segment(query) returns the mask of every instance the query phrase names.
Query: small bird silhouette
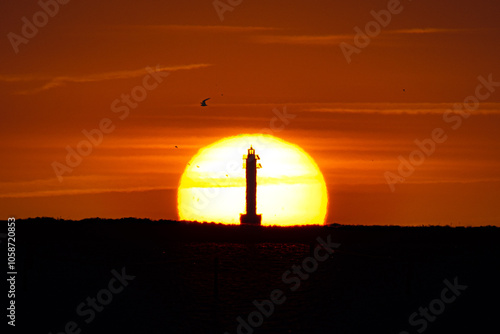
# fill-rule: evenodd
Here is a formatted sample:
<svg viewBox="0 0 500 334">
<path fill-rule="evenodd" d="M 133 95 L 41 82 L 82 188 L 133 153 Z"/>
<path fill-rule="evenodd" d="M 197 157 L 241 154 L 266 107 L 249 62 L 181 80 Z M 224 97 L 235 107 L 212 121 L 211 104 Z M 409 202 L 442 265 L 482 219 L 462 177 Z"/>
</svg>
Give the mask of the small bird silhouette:
<svg viewBox="0 0 500 334">
<path fill-rule="evenodd" d="M 178 146 L 175 146 L 175 148 L 178 148 Z"/>
<path fill-rule="evenodd" d="M 201 103 L 201 106 L 207 106 L 206 101 L 210 99 L 211 98 L 206 98 L 208 99 L 204 99 Z"/>
</svg>

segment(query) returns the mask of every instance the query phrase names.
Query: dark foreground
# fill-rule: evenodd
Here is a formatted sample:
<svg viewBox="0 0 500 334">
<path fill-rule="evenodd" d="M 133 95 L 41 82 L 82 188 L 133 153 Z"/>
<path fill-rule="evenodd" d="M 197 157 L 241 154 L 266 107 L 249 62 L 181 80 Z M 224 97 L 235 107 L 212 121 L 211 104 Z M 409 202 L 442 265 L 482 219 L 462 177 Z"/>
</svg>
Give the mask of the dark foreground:
<svg viewBox="0 0 500 334">
<path fill-rule="evenodd" d="M 284 228 L 249 228 L 211 224 L 193 224 L 129 219 L 113 220 L 57 221 L 49 219 L 16 220 L 17 270 L 16 297 L 16 333 L 330 333 L 478 333 L 497 332 L 500 307 L 500 229 L 492 227 L 474 228 L 425 227 L 371 227 L 327 226 Z M 2 238 L 2 249 L 6 252 L 6 240 Z"/>
</svg>

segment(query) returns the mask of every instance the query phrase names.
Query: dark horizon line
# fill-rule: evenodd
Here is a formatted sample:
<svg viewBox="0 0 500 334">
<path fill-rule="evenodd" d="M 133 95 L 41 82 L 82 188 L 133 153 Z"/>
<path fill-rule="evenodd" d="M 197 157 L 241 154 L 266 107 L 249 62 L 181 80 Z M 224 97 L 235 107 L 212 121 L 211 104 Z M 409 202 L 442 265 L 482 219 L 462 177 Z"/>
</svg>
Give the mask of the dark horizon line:
<svg viewBox="0 0 500 334">
<path fill-rule="evenodd" d="M 85 222 L 94 221 L 117 222 L 125 220 L 139 222 L 153 223 L 182 224 L 205 224 L 231 226 L 240 226 L 240 224 L 230 224 L 212 221 L 192 221 L 184 220 L 162 219 L 141 218 L 133 217 L 111 218 L 92 217 L 80 219 L 68 219 L 43 216 L 39 217 L 16 218 L 16 221 L 44 221 L 67 222 Z M 279 228 L 314 227 L 327 227 L 331 228 L 352 227 L 388 228 L 450 228 L 500 228 L 500 226 L 491 225 L 469 226 L 460 225 L 454 226 L 448 225 L 432 225 L 430 224 L 426 225 L 422 224 L 418 225 L 375 225 L 353 224 L 325 223 L 323 224 L 311 224 L 299 225 L 301 224 L 287 226 L 279 225 L 261 225 L 262 228 Z M 3 223 L 8 221 L 1 219 Z"/>
</svg>

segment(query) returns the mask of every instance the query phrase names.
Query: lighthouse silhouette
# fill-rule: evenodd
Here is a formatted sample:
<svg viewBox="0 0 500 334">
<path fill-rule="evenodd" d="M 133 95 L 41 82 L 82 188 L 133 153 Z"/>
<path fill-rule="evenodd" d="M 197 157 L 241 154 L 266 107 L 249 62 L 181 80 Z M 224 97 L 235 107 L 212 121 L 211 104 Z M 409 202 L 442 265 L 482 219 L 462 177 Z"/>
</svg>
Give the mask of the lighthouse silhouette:
<svg viewBox="0 0 500 334">
<path fill-rule="evenodd" d="M 240 214 L 240 224 L 257 225 L 261 225 L 262 215 L 256 215 L 256 209 L 257 173 L 257 169 L 262 168 L 261 164 L 256 162 L 261 158 L 255 154 L 255 151 L 252 146 L 248 150 L 248 154 L 243 156 L 243 168 L 246 168 L 246 214 Z"/>
</svg>

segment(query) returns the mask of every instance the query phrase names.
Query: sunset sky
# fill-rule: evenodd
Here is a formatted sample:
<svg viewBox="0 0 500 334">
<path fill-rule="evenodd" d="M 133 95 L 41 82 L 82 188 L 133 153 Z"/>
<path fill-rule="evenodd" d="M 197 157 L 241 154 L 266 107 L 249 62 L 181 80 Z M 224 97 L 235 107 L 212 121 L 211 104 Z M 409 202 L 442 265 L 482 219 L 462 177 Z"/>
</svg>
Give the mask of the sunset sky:
<svg viewBox="0 0 500 334">
<path fill-rule="evenodd" d="M 352 1 L 305 1 L 221 0 L 228 10 L 216 9 L 213 1 L 124 1 L 46 1 L 49 14 L 36 14 L 43 9 L 36 1 L 1 1 L 0 6 L 0 75 L 1 121 L 0 219 L 46 216 L 68 219 L 136 217 L 158 219 L 177 219 L 177 187 L 187 164 L 198 150 L 223 138 L 240 134 L 265 132 L 302 147 L 315 161 L 326 180 L 329 198 L 327 222 L 344 224 L 451 225 L 500 225 L 500 4 L 499 0 L 388 1 L 374 0 Z M 58 178 L 53 166 L 66 164 L 67 146 L 73 149 L 86 138 L 83 132 L 101 128 L 106 131 L 91 153 Z M 389 186 L 388 175 L 399 175 L 400 156 L 406 160 L 424 156 L 415 170 Z M 415 140 L 427 142 L 435 138 L 432 154 L 418 155 Z M 391 13 L 385 27 L 374 21 L 373 11 Z M 369 41 L 354 38 L 368 26 L 374 28 Z M 348 58 L 340 45 L 357 49 Z M 208 107 L 200 107 L 200 101 L 208 97 Z M 40 27 L 29 28 L 35 18 Z"/>
</svg>

